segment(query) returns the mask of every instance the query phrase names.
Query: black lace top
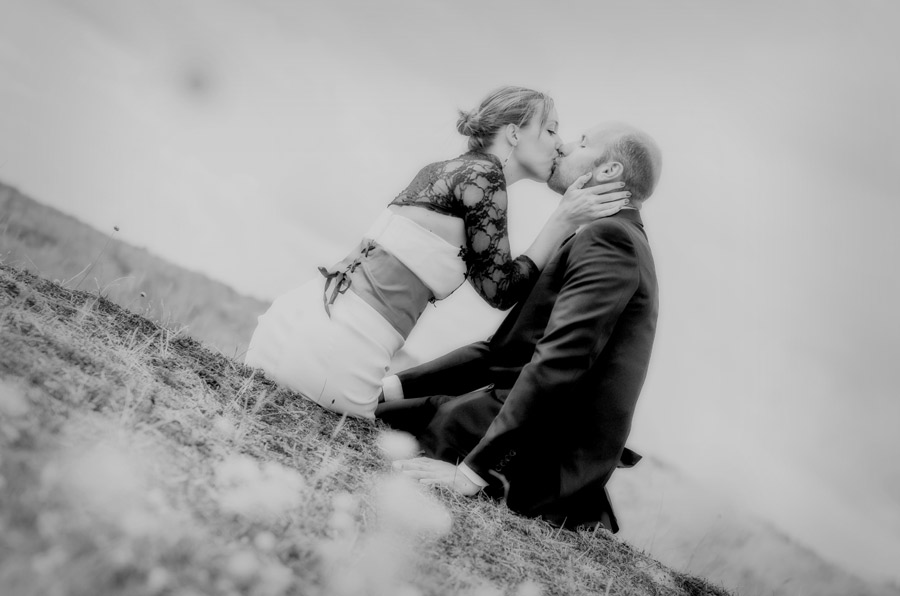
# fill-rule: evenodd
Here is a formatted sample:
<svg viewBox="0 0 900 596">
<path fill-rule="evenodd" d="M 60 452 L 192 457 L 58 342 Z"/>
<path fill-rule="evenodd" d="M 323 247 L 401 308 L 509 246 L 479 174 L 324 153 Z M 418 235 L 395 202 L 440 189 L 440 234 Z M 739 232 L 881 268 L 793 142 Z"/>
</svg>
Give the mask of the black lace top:
<svg viewBox="0 0 900 596">
<path fill-rule="evenodd" d="M 470 152 L 451 160 L 431 164 L 421 169 L 409 186 L 392 201 L 391 205 L 417 206 L 463 219 L 465 225 L 467 245 L 461 248 L 461 255 L 467 267 L 467 278 L 480 295 L 494 308 L 507 309 L 526 295 L 537 279 L 539 269 L 526 254 L 513 259 L 510 253 L 507 223 L 507 199 L 505 179 L 499 159 L 491 154 Z"/>
</svg>

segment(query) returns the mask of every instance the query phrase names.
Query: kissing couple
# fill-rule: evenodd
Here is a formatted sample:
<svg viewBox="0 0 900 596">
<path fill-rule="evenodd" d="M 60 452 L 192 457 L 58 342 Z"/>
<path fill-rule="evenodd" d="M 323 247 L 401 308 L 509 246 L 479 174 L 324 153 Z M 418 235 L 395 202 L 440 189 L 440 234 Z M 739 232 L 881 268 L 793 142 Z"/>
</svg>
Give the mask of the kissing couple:
<svg viewBox="0 0 900 596">
<path fill-rule="evenodd" d="M 460 113 L 456 129 L 469 140 L 466 154 L 425 166 L 389 205 L 350 254 L 309 282 L 277 298 L 259 321 L 244 360 L 278 383 L 334 412 L 379 420 L 416 436 L 425 456 L 393 463 L 397 470 L 426 484 L 442 484 L 468 496 L 482 491 L 504 500 L 512 510 L 567 528 L 601 525 L 614 532 L 619 528 L 605 486 L 615 468 L 633 466 L 641 457 L 624 447 L 649 362 L 658 311 L 657 273 L 639 211 L 657 186 L 662 156 L 653 138 L 626 123 L 595 126 L 567 144 L 558 135 L 559 118 L 549 95 L 526 88 L 505 86 L 488 95 L 475 110 Z M 446 298 L 467 280 L 490 306 L 511 310 L 490 339 L 466 346 L 430 362 L 385 378 L 391 361 L 429 302 Z M 509 252 L 507 187 L 526 179 L 546 184 L 563 197 L 527 250 L 515 257 Z"/>
</svg>

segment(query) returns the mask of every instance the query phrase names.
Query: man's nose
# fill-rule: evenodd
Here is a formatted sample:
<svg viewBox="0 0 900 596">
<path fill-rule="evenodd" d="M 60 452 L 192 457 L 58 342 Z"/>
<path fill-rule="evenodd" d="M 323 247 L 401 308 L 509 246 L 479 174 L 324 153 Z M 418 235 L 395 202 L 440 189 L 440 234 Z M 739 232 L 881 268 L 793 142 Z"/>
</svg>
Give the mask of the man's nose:
<svg viewBox="0 0 900 596">
<path fill-rule="evenodd" d="M 562 145 L 556 149 L 561 156 L 567 156 L 573 149 L 575 145 L 574 141 Z"/>
</svg>

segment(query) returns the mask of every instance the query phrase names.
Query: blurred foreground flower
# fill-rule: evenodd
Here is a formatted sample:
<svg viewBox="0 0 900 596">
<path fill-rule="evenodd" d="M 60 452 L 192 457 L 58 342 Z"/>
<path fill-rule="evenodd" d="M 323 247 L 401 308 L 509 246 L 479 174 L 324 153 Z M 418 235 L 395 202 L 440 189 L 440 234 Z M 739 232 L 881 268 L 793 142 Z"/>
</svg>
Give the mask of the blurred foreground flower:
<svg viewBox="0 0 900 596">
<path fill-rule="evenodd" d="M 6 437 L 11 443 L 17 441 L 20 435 L 19 427 L 26 421 L 30 406 L 22 391 L 14 385 L 0 380 L 0 438 Z M 3 485 L 4 480 L 0 476 L 0 489 Z"/>
<path fill-rule="evenodd" d="M 212 427 L 215 432 L 223 438 L 227 439 L 231 439 L 236 436 L 237 430 L 232 421 L 222 416 L 217 416 L 213 422 Z"/>
<path fill-rule="evenodd" d="M 165 532 L 167 515 L 165 498 L 152 485 L 148 473 L 149 466 L 145 458 L 134 453 L 121 441 L 111 438 L 91 445 L 82 446 L 61 457 L 59 461 L 49 465 L 43 471 L 41 481 L 44 494 L 61 495 L 94 518 L 111 524 L 126 534 L 135 537 L 158 535 Z M 46 519 L 40 521 L 49 531 L 60 524 L 49 514 Z"/>
<path fill-rule="evenodd" d="M 216 480 L 221 492 L 219 502 L 224 511 L 258 519 L 270 519 L 300 505 L 303 501 L 302 492 L 306 485 L 304 478 L 296 471 L 275 462 L 266 462 L 261 465 L 255 458 L 244 455 L 232 455 L 216 466 Z"/>
<path fill-rule="evenodd" d="M 28 413 L 30 408 L 27 400 L 20 389 L 10 383 L 0 380 L 0 414 L 3 418 L 24 416 Z"/>
<path fill-rule="evenodd" d="M 230 579 L 241 590 L 260 596 L 279 596 L 289 589 L 293 581 L 293 574 L 290 569 L 286 567 L 278 561 L 265 557 L 261 558 L 249 550 L 237 550 L 228 558 L 224 567 Z"/>
<path fill-rule="evenodd" d="M 357 528 L 356 521 L 359 505 L 359 499 L 347 492 L 340 492 L 335 495 L 332 500 L 333 511 L 329 518 L 328 524 L 335 536 L 354 540 Z"/>
<path fill-rule="evenodd" d="M 447 509 L 433 497 L 425 492 L 414 480 L 402 475 L 391 475 L 382 479 L 375 491 L 376 506 L 379 519 L 384 530 L 409 534 L 427 534 L 438 538 L 450 532 L 452 519 Z"/>
<path fill-rule="evenodd" d="M 419 549 L 424 541 L 436 539 L 448 533 L 451 527 L 451 517 L 447 509 L 415 482 L 405 476 L 385 475 L 380 478 L 372 490 L 373 502 L 378 521 L 374 531 L 360 534 L 357 522 L 361 499 L 349 493 L 338 493 L 333 500 L 333 511 L 329 521 L 333 538 L 320 544 L 318 550 L 322 558 L 327 593 L 331 596 L 420 596 L 422 592 L 408 582 L 414 575 Z"/>
<path fill-rule="evenodd" d="M 419 445 L 413 436 L 407 433 L 399 431 L 389 430 L 380 433 L 376 440 L 376 444 L 380 450 L 384 453 L 388 460 L 393 461 L 412 458 L 416 456 L 419 451 Z"/>
<path fill-rule="evenodd" d="M 55 477 L 63 483 L 80 502 L 98 511 L 112 512 L 121 508 L 123 503 L 135 502 L 144 492 L 144 484 L 139 464 L 124 451 L 107 444 L 100 443 L 69 459 L 57 470 L 49 471 L 45 478 Z"/>
</svg>

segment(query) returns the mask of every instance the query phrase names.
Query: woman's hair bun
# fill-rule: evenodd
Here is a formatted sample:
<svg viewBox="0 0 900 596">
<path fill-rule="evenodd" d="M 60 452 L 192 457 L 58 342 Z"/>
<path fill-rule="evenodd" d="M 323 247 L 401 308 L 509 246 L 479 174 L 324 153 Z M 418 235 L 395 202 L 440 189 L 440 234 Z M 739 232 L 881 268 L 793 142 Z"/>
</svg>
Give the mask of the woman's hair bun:
<svg viewBox="0 0 900 596">
<path fill-rule="evenodd" d="M 459 113 L 459 117 L 457 121 L 457 129 L 460 134 L 464 136 L 472 137 L 477 135 L 477 131 L 476 120 L 472 112 L 468 112 L 460 110 Z"/>
<path fill-rule="evenodd" d="M 540 114 L 542 123 L 545 121 L 553 107 L 553 100 L 545 94 L 528 88 L 512 86 L 506 86 L 498 89 L 487 96 L 476 109 L 467 112 L 460 110 L 456 128 L 460 134 L 469 137 L 468 146 L 470 151 L 482 151 L 490 144 L 500 128 L 508 124 L 525 127 L 535 114 Z"/>
</svg>

